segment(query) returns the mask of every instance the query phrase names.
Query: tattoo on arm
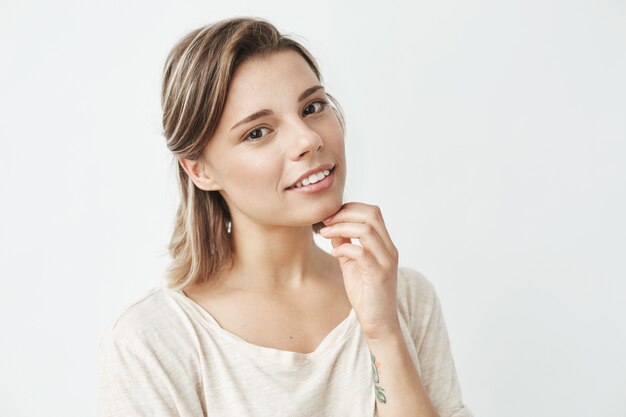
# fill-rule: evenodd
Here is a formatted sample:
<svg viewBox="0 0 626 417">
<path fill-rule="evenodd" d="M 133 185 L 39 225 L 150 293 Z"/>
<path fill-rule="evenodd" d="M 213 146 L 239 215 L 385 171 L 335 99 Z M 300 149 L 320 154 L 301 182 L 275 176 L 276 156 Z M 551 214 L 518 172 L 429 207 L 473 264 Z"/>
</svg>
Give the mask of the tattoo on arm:
<svg viewBox="0 0 626 417">
<path fill-rule="evenodd" d="M 379 374 L 376 363 L 375 358 L 371 352 L 370 350 L 370 354 L 372 365 L 372 369 L 373 377 L 375 384 L 375 394 L 378 401 L 384 404 L 385 404 L 387 400 L 383 389 L 378 385 L 379 383 Z"/>
</svg>

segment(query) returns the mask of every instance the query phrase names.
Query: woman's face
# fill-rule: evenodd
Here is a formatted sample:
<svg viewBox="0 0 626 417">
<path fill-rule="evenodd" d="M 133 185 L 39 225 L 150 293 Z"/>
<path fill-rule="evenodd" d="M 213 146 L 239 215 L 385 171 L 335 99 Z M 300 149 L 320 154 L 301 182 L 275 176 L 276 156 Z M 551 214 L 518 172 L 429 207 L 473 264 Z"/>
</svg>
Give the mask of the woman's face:
<svg viewBox="0 0 626 417">
<path fill-rule="evenodd" d="M 296 51 L 286 50 L 263 57 L 250 57 L 237 68 L 232 78 L 224 110 L 213 137 L 207 146 L 203 157 L 207 176 L 211 178 L 213 190 L 220 190 L 230 209 L 234 225 L 243 216 L 255 222 L 268 225 L 297 226 L 311 225 L 335 213 L 342 205 L 346 172 L 344 136 L 340 123 L 330 104 L 323 88 L 316 88 L 320 83 L 306 61 Z M 305 188 L 294 190 L 286 189 L 308 171 L 329 164 L 333 166 L 330 176 L 316 186 L 326 185 L 325 189 L 311 193 L 304 192 Z M 250 116 L 263 110 L 260 116 L 251 120 Z"/>
</svg>

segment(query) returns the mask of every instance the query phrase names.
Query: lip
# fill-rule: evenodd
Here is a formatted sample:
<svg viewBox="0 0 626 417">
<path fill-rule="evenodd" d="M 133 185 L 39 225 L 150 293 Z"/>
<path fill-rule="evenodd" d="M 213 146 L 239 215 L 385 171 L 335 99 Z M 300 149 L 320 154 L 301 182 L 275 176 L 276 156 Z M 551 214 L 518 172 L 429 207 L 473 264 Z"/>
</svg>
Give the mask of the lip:
<svg viewBox="0 0 626 417">
<path fill-rule="evenodd" d="M 319 193 L 332 187 L 335 181 L 335 172 L 334 167 L 330 172 L 330 174 L 323 179 L 315 183 L 312 183 L 306 186 L 296 187 L 288 189 L 286 191 L 295 193 L 311 195 Z"/>
<path fill-rule="evenodd" d="M 294 186 L 299 182 L 313 174 L 326 170 L 331 170 L 334 166 L 334 164 L 330 163 L 326 164 L 324 164 L 319 166 L 319 167 L 311 169 L 305 172 L 292 183 L 292 184 L 285 188 L 286 190 L 290 187 Z"/>
</svg>

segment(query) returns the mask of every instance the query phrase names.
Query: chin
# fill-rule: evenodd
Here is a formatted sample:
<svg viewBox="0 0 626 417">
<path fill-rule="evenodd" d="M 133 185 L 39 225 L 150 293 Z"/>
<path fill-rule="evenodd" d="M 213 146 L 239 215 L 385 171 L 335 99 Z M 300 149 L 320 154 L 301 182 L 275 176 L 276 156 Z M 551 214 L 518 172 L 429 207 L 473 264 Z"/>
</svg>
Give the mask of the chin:
<svg viewBox="0 0 626 417">
<path fill-rule="evenodd" d="M 340 210 L 344 203 L 343 200 L 343 193 L 337 197 L 339 198 L 334 202 L 329 210 L 328 214 L 323 217 L 322 219 L 324 219 L 336 213 Z"/>
<path fill-rule="evenodd" d="M 333 215 L 338 211 L 339 211 L 343 204 L 343 199 L 340 199 L 333 207 L 331 210 L 327 211 L 325 215 L 323 216 L 321 220 L 313 224 L 313 228 L 314 232 L 319 234 L 319 230 L 324 227 L 326 226 L 323 222 L 322 220 Z"/>
</svg>

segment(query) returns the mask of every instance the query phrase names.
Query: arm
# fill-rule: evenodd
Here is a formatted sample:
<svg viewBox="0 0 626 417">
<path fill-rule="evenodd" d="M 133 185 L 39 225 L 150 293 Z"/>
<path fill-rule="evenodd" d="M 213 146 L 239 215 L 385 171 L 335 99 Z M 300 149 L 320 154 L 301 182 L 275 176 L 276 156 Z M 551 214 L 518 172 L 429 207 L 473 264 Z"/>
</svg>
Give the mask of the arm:
<svg viewBox="0 0 626 417">
<path fill-rule="evenodd" d="M 367 342 L 375 362 L 372 369 L 377 393 L 377 407 L 380 417 L 405 416 L 473 417 L 472 413 L 463 403 L 444 317 L 439 299 L 431 284 L 424 280 L 431 295 L 432 305 L 424 335 L 421 341 L 415 341 L 421 373 L 420 377 L 412 361 L 400 330 L 385 337 Z M 396 412 L 396 407 L 402 411 Z"/>
<path fill-rule="evenodd" d="M 471 417 L 462 405 L 443 317 L 433 288 L 427 286 L 424 292 L 414 294 L 420 298 L 430 298 L 429 320 L 419 347 L 415 341 L 420 368 L 424 370 L 420 376 L 404 342 L 398 315 L 397 289 L 398 263 L 399 254 L 389 235 L 378 207 L 355 202 L 344 204 L 338 212 L 323 221 L 327 227 L 320 230 L 322 236 L 330 239 L 333 247 L 331 254 L 339 259 L 347 295 L 358 317 L 363 335 L 367 341 L 371 354 L 382 368 L 373 367 L 374 380 L 379 379 L 376 383 L 375 392 L 381 417 L 405 416 L 418 417 Z M 354 245 L 351 239 L 358 239 L 361 245 Z"/>
<path fill-rule="evenodd" d="M 402 333 L 399 326 L 397 332 L 381 338 L 367 341 L 372 359 L 372 369 L 376 394 L 378 415 L 382 417 L 411 416 L 418 417 L 440 417 L 430 400 L 426 390 L 408 352 Z"/>
<path fill-rule="evenodd" d="M 410 356 L 402 334 L 397 309 L 397 296 L 398 252 L 387 231 L 379 207 L 357 203 L 346 203 L 338 213 L 324 220 L 326 227 L 320 230 L 321 235 L 330 239 L 334 250 L 330 253 L 339 259 L 347 295 L 359 319 L 362 332 L 370 350 L 371 357 L 375 362 L 372 367 L 379 417 L 439 417 L 428 396 Z M 351 243 L 352 238 L 359 240 L 362 246 Z M 383 371 L 378 367 L 379 363 L 383 365 Z"/>
</svg>

